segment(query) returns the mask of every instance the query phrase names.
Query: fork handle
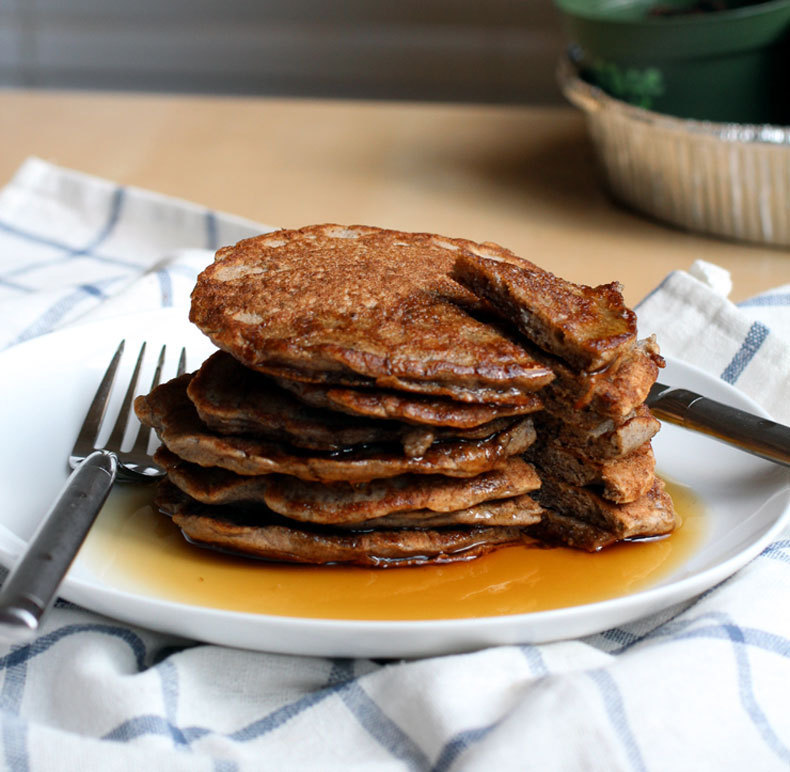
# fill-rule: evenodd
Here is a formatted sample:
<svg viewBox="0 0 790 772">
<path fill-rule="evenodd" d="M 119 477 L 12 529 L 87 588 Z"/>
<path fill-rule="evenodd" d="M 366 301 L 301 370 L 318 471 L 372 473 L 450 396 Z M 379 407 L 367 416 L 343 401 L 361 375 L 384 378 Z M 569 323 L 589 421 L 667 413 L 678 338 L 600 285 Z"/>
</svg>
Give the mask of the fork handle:
<svg viewBox="0 0 790 772">
<path fill-rule="evenodd" d="M 110 492 L 117 473 L 117 458 L 107 451 L 95 451 L 86 458 L 69 477 L 64 487 L 36 530 L 26 549 L 9 574 L 0 591 L 0 638 L 10 642 L 22 642 L 32 639 L 37 632 L 43 616 L 52 602 L 59 586 Z"/>
</svg>

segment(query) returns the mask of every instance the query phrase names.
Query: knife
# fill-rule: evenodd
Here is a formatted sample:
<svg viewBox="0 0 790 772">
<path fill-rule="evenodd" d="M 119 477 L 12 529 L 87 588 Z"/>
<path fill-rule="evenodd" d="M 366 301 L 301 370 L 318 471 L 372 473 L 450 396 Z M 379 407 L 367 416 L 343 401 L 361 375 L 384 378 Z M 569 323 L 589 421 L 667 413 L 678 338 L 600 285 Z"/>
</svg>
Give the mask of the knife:
<svg viewBox="0 0 790 772">
<path fill-rule="evenodd" d="M 716 401 L 684 388 L 676 388 L 657 382 L 651 389 L 646 402 L 657 418 L 703 433 L 723 442 L 736 446 L 742 450 L 780 464 L 790 466 L 790 427 Z"/>
</svg>

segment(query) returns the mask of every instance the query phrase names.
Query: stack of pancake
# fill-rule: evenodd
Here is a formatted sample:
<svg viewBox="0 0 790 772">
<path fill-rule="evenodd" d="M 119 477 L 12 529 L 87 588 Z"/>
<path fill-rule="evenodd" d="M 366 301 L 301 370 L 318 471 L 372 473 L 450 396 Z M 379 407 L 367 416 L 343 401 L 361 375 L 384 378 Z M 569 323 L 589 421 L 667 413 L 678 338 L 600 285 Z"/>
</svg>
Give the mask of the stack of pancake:
<svg viewBox="0 0 790 772">
<path fill-rule="evenodd" d="M 315 563 L 343 562 L 374 566 L 438 563 L 470 559 L 501 546 L 536 537 L 594 549 L 618 539 L 667 533 L 675 524 L 671 504 L 655 477 L 649 440 L 659 425 L 641 404 L 661 361 L 653 342 L 636 343 L 631 312 L 621 313 L 627 330 L 607 325 L 618 312 L 616 288 L 596 288 L 591 302 L 557 315 L 558 306 L 542 308 L 543 333 L 566 342 L 588 335 L 587 348 L 549 344 L 520 322 L 548 288 L 585 301 L 585 289 L 566 283 L 494 245 L 359 226 L 321 225 L 260 236 L 220 250 L 194 287 L 190 318 L 220 349 L 195 373 L 176 378 L 135 401 L 140 421 L 155 428 L 162 442 L 155 459 L 168 471 L 156 503 L 196 543 L 273 560 Z M 497 273 L 512 268 L 523 273 L 508 285 Z"/>
<path fill-rule="evenodd" d="M 593 551 L 623 539 L 643 538 L 668 533 L 676 527 L 676 515 L 662 481 L 655 476 L 655 459 L 650 441 L 661 426 L 643 402 L 664 363 L 654 338 L 637 341 L 636 315 L 624 305 L 620 286 L 616 283 L 594 287 L 578 286 L 553 275 L 533 264 L 504 250 L 487 248 L 484 256 L 472 253 L 459 256 L 452 276 L 488 303 L 516 329 L 534 355 L 551 369 L 556 378 L 541 391 L 545 409 L 535 417 L 537 440 L 525 454 L 537 467 L 542 483 L 536 498 L 546 507 L 541 523 L 529 530 L 534 536 Z"/>
</svg>

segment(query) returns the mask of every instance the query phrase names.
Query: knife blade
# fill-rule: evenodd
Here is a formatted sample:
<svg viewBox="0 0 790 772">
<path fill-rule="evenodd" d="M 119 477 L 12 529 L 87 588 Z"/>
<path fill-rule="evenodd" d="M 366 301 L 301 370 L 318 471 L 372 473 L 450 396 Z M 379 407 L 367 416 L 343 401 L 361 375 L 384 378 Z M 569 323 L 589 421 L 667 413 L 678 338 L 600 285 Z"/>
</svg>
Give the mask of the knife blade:
<svg viewBox="0 0 790 772">
<path fill-rule="evenodd" d="M 700 432 L 752 454 L 783 465 L 790 466 L 790 427 L 740 409 L 732 407 L 684 388 L 673 387 L 656 382 L 651 389 L 646 402 L 656 417 L 680 426 Z"/>
</svg>

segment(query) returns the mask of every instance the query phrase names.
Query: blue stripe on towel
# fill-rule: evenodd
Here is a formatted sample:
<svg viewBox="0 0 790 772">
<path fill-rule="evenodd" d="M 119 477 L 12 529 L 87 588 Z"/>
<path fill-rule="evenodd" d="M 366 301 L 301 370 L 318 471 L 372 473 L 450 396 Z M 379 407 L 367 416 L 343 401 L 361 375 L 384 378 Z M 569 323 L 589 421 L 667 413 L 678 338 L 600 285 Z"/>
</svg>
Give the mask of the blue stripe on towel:
<svg viewBox="0 0 790 772">
<path fill-rule="evenodd" d="M 5 281 L 9 281 L 9 277 L 21 276 L 53 266 L 61 265 L 66 261 L 75 258 L 84 258 L 89 259 L 95 262 L 117 267 L 133 269 L 135 271 L 139 271 L 140 267 L 136 262 L 115 257 L 102 255 L 95 253 L 89 254 L 78 251 L 68 253 L 65 257 L 61 256 L 56 257 L 34 263 L 28 263 L 5 274 Z M 68 249 L 64 245 L 63 249 Z"/>
<path fill-rule="evenodd" d="M 120 186 L 114 191 L 110 206 L 110 211 L 105 222 L 96 234 L 88 243 L 81 247 L 75 248 L 57 239 L 25 230 L 4 222 L 0 221 L 0 229 L 13 236 L 64 252 L 71 256 L 91 255 L 112 233 L 119 222 L 126 191 Z"/>
<path fill-rule="evenodd" d="M 725 369 L 721 375 L 722 380 L 730 384 L 734 384 L 751 361 L 771 331 L 764 325 L 757 321 L 752 324 L 741 346 Z"/>
<path fill-rule="evenodd" d="M 110 205 L 110 211 L 106 222 L 93 239 L 80 249 L 70 251 L 70 256 L 85 255 L 90 254 L 111 235 L 119 221 L 125 196 L 125 190 L 121 187 L 117 187 L 113 193 Z"/>
<path fill-rule="evenodd" d="M 416 770 L 425 770 L 430 768 L 429 759 L 415 741 L 384 713 L 362 688 L 356 679 L 350 679 L 344 686 L 339 695 L 346 706 L 369 735 L 394 757 L 403 761 L 407 766 Z"/>
<path fill-rule="evenodd" d="M 349 678 L 354 679 L 350 666 L 340 670 L 335 664 L 332 669 L 326 687 L 276 709 L 259 719 L 227 735 L 222 735 L 235 742 L 248 742 L 259 738 L 281 727 L 293 718 L 325 700 L 345 687 Z M 174 731 L 180 735 L 187 746 L 206 736 L 215 734 L 214 730 L 199 726 L 179 728 L 163 717 L 152 714 L 146 714 L 129 718 L 104 735 L 102 739 L 117 741 L 127 741 L 146 735 L 173 736 Z"/>
<path fill-rule="evenodd" d="M 738 684 L 741 703 L 764 741 L 779 758 L 790 768 L 790 748 L 784 744 L 772 728 L 768 719 L 758 702 L 754 690 L 747 648 L 742 645 L 734 645 L 734 652 L 737 662 Z M 743 644 L 745 640 L 744 630 L 733 624 L 728 624 L 723 626 L 734 644 Z M 772 639 L 777 637 L 765 634 Z"/>
<path fill-rule="evenodd" d="M 541 676 L 547 674 L 549 671 L 546 665 L 540 650 L 537 646 L 530 644 L 524 644 L 519 647 L 522 653 L 526 659 L 530 667 L 531 672 L 535 675 Z"/>
<path fill-rule="evenodd" d="M 104 735 L 101 739 L 113 741 L 129 741 L 147 735 L 152 735 L 178 737 L 183 739 L 183 747 L 187 747 L 204 737 L 216 734 L 237 742 L 250 742 L 276 730 L 300 714 L 357 683 L 353 671 L 353 662 L 349 660 L 338 660 L 333 663 L 326 686 L 295 701 L 281 706 L 259 719 L 229 734 L 220 734 L 207 727 L 193 726 L 179 728 L 174 721 L 174 715 L 169 715 L 176 709 L 172 702 L 174 697 L 172 680 L 167 686 L 163 685 L 170 693 L 166 695 L 166 710 L 168 718 L 154 714 L 137 715 L 126 720 Z"/>
<path fill-rule="evenodd" d="M 784 539 L 772 543 L 765 548 L 759 557 L 764 557 L 790 564 L 790 553 L 788 553 L 788 549 L 790 549 L 790 540 Z"/>
<path fill-rule="evenodd" d="M 27 744 L 28 727 L 26 722 L 17 715 L 4 709 L 0 715 L 2 726 L 3 755 L 5 762 L 4 769 L 11 770 L 15 772 L 29 772 L 29 754 Z"/>
<path fill-rule="evenodd" d="M 431 768 L 431 772 L 447 772 L 461 754 L 474 744 L 485 738 L 490 732 L 499 722 L 488 726 L 475 729 L 470 729 L 459 733 L 444 745 L 436 762 Z"/>
<path fill-rule="evenodd" d="M 297 715 L 337 693 L 346 686 L 348 682 L 354 678 L 353 671 L 353 664 L 347 660 L 339 660 L 334 663 L 329 675 L 328 682 L 326 686 L 278 709 L 229 735 L 230 739 L 244 742 L 249 741 L 273 731 Z"/>
<path fill-rule="evenodd" d="M 647 636 L 654 645 L 671 645 L 679 641 L 696 639 L 726 641 L 731 644 L 736 667 L 736 680 L 741 706 L 768 747 L 785 763 L 790 763 L 790 748 L 783 743 L 770 724 L 756 697 L 748 656 L 748 650 L 755 648 L 790 660 L 790 640 L 757 628 L 739 627 L 727 615 L 712 611 L 688 620 L 680 620 L 662 625 Z M 711 624 L 695 627 L 698 623 L 709 620 Z"/>
<path fill-rule="evenodd" d="M 173 286 L 172 279 L 168 271 L 164 269 L 160 269 L 155 273 L 159 282 L 161 294 L 161 303 L 162 307 L 173 307 Z"/>
<path fill-rule="evenodd" d="M 10 280 L 1 276 L 0 277 L 0 284 L 10 289 L 28 294 L 36 292 L 37 290 Z"/>
<path fill-rule="evenodd" d="M 4 656 L 0 657 L 0 670 L 6 670 L 13 667 L 18 663 L 26 661 L 43 654 L 62 639 L 85 632 L 102 634 L 122 640 L 129 646 L 134 655 L 138 671 L 144 670 L 145 666 L 146 651 L 145 646 L 141 638 L 131 630 L 123 627 L 98 623 L 87 623 L 66 625 L 36 639 L 32 643 L 12 649 L 9 653 Z"/>
<path fill-rule="evenodd" d="M 775 654 L 790 660 L 790 640 L 761 629 L 744 627 L 739 629 L 737 640 L 741 647 L 752 647 Z M 689 631 L 681 634 L 673 634 L 673 639 L 692 638 L 700 638 L 724 640 L 735 640 L 732 630 L 737 626 L 730 622 L 723 622 L 718 625 L 714 625 Z M 721 614 L 707 614 L 706 617 L 725 617 Z"/>
<path fill-rule="evenodd" d="M 5 670 L 2 692 L 0 692 L 0 707 L 2 719 L 2 729 L 3 751 L 6 768 L 26 772 L 29 768 L 29 750 L 27 746 L 28 723 L 19 717 L 26 684 L 28 663 L 33 659 L 44 654 L 60 641 L 82 633 L 99 633 L 120 639 L 130 646 L 139 671 L 144 669 L 146 650 L 141 638 L 131 631 L 120 627 L 104 624 L 74 624 L 67 625 L 40 637 L 29 644 L 13 647 L 6 656 L 0 657 L 0 670 Z"/>
<path fill-rule="evenodd" d="M 237 772 L 238 766 L 234 761 L 230 760 L 221 760 L 213 759 L 214 767 L 215 772 Z"/>
<path fill-rule="evenodd" d="M 0 708 L 3 714 L 2 731 L 3 745 L 5 761 L 8 769 L 25 771 L 29 769 L 28 734 L 27 723 L 18 719 L 26 683 L 28 658 L 18 658 L 6 671 L 2 689 L 0 693 Z M 18 651 L 26 647 L 18 646 L 12 649 Z"/>
<path fill-rule="evenodd" d="M 18 228 L 18 227 L 2 221 L 0 221 L 0 230 L 10 235 L 24 240 L 31 241 L 43 246 L 47 246 L 59 250 L 70 250 L 73 248 L 60 241 Z"/>
<path fill-rule="evenodd" d="M 219 247 L 218 238 L 217 217 L 214 211 L 210 210 L 206 212 L 205 220 L 206 238 L 206 248 L 212 251 L 216 251 Z"/>
<path fill-rule="evenodd" d="M 87 296 L 101 299 L 106 296 L 100 286 L 94 285 L 82 285 L 75 288 L 72 292 L 58 300 L 25 329 L 21 331 L 13 341 L 11 345 L 17 344 L 51 331 L 55 325 Z M 102 285 L 112 283 L 109 281 L 103 281 Z"/>
<path fill-rule="evenodd" d="M 749 307 L 757 307 L 790 306 L 790 293 L 778 293 L 776 294 L 762 295 L 747 300 L 737 304 L 740 308 Z"/>
<path fill-rule="evenodd" d="M 103 735 L 101 739 L 109 741 L 120 741 L 127 742 L 141 736 L 148 735 L 173 736 L 173 727 L 166 719 L 157 715 L 148 714 L 139 715 L 127 720 L 109 732 Z"/>
<path fill-rule="evenodd" d="M 156 671 L 160 677 L 163 703 L 169 732 L 176 747 L 186 747 L 188 743 L 183 733 L 176 724 L 179 695 L 179 685 L 178 670 L 172 661 L 165 661 L 157 664 Z"/>
<path fill-rule="evenodd" d="M 646 770 L 645 763 L 631 728 L 620 691 L 615 681 L 610 674 L 603 669 L 589 671 L 587 675 L 594 681 L 600 692 L 609 718 L 617 734 L 624 746 L 626 755 L 633 770 Z"/>
</svg>

